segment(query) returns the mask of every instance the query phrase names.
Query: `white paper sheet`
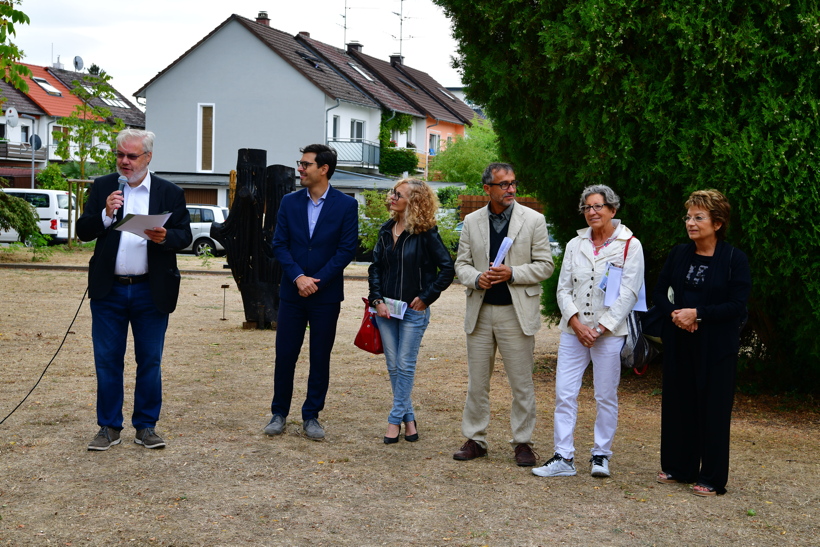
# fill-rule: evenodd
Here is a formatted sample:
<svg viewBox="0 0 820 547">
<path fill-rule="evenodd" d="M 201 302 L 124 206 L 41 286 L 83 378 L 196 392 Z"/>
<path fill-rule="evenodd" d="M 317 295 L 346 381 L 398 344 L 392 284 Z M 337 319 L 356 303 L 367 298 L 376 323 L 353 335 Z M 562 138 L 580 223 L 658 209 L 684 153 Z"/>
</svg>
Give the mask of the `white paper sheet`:
<svg viewBox="0 0 820 547">
<path fill-rule="evenodd" d="M 388 307 L 391 317 L 398 319 L 403 319 L 405 313 L 408 306 L 408 304 L 404 301 L 386 298 L 384 300 L 385 305 Z M 375 308 L 371 306 L 369 309 L 372 313 L 376 313 Z"/>
<path fill-rule="evenodd" d="M 604 307 L 611 307 L 619 296 L 623 269 L 615 266 L 609 265 L 607 277 Z M 634 311 L 639 311 L 643 312 L 647 311 L 645 284 L 642 283 L 639 293 L 637 302 L 633 308 Z"/>
<path fill-rule="evenodd" d="M 148 215 L 128 214 L 118 223 L 114 227 L 116 230 L 129 232 L 139 236 L 147 240 L 150 239 L 143 231 L 164 225 L 170 217 L 172 213 L 164 213 L 156 215 Z"/>
<path fill-rule="evenodd" d="M 502 264 L 513 242 L 512 238 L 505 237 L 502 241 L 495 259 L 492 264 L 494 266 L 498 266 Z"/>
</svg>

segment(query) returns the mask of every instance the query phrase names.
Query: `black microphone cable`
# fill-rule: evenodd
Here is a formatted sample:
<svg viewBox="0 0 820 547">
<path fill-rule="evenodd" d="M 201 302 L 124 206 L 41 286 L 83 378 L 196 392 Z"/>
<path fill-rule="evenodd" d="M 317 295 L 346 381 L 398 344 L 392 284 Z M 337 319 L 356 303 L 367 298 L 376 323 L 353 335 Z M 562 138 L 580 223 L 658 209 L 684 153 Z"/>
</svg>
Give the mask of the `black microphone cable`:
<svg viewBox="0 0 820 547">
<path fill-rule="evenodd" d="M 39 384 L 46 372 L 57 356 L 62 348 L 81 309 L 88 291 L 87 286 L 83 295 L 79 306 L 60 344 L 55 353 L 45 368 L 35 384 L 28 393 L 12 411 L 4 418 L 0 422 L 1 426 L 16 410 L 20 408 Z"/>
</svg>

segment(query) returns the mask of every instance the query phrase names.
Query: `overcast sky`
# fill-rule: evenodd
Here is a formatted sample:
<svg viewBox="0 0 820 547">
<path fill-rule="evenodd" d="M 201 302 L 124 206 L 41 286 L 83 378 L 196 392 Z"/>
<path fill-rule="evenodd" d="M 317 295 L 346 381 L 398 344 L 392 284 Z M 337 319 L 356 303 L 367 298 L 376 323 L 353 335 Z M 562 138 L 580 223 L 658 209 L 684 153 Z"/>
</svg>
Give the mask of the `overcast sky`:
<svg viewBox="0 0 820 547">
<path fill-rule="evenodd" d="M 450 67 L 451 57 L 455 55 L 456 45 L 450 34 L 450 22 L 431 0 L 235 0 L 217 2 L 212 0 L 144 0 L 140 2 L 125 2 L 117 0 L 24 0 L 20 7 L 31 19 L 31 25 L 17 25 L 15 43 L 25 52 L 25 62 L 48 67 L 59 58 L 66 69 L 72 70 L 74 56 L 82 57 L 86 70 L 93 62 L 112 75 L 114 87 L 133 101 L 133 93 L 234 13 L 254 20 L 259 11 L 267 11 L 272 27 L 291 34 L 306 31 L 315 39 L 339 47 L 353 39 L 362 43 L 366 54 L 385 60 L 399 51 L 400 22 L 403 21 L 402 53 L 408 66 L 427 72 L 446 87 L 461 85 L 458 73 Z M 347 12 L 346 38 L 343 15 Z M 403 11 L 404 19 L 395 14 Z"/>
</svg>

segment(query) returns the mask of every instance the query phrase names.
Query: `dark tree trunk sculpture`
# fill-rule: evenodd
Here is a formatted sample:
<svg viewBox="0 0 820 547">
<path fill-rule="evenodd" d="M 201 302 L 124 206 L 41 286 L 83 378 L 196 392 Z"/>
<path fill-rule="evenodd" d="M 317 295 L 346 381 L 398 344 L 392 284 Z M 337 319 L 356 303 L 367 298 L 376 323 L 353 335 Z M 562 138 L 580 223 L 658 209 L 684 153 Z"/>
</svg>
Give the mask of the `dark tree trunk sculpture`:
<svg viewBox="0 0 820 547">
<path fill-rule="evenodd" d="M 212 223 L 211 235 L 225 247 L 229 266 L 242 296 L 245 315 L 245 327 L 276 328 L 279 304 L 279 288 L 282 270 L 272 253 L 272 243 L 279 206 L 283 196 L 293 191 L 295 187 L 293 168 L 280 165 L 266 166 L 266 150 L 242 149 L 238 151 L 236 196 L 227 220 L 223 223 Z"/>
</svg>

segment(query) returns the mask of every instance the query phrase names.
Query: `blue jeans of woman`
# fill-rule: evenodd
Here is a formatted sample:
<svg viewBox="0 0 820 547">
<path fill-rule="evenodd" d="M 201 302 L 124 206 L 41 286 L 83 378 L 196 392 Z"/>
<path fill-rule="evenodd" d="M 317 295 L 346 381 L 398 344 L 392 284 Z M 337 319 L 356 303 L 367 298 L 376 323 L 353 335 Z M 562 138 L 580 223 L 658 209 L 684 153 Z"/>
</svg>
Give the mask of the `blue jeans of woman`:
<svg viewBox="0 0 820 547">
<path fill-rule="evenodd" d="M 399 425 L 403 422 L 410 422 L 415 420 L 411 397 L 414 381 L 417 357 L 423 335 L 429 323 L 430 315 L 429 308 L 422 312 L 416 311 L 408 307 L 402 320 L 391 318 L 387 319 L 376 316 L 376 321 L 381 335 L 385 358 L 393 394 L 393 406 L 388 418 L 390 424 Z"/>
</svg>

